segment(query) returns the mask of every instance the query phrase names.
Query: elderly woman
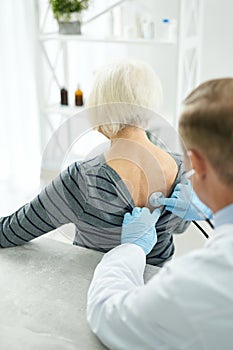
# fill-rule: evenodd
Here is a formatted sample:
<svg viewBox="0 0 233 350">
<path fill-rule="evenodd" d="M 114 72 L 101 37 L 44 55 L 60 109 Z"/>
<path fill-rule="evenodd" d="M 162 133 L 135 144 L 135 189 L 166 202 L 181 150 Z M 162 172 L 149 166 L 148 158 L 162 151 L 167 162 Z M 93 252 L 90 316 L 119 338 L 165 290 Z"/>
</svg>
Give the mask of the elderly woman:
<svg viewBox="0 0 233 350">
<path fill-rule="evenodd" d="M 177 183 L 181 182 L 183 177 L 183 167 L 181 159 L 176 155 L 167 153 L 155 145 L 148 139 L 144 128 L 147 111 L 156 109 L 161 98 L 161 87 L 160 82 L 152 69 L 144 63 L 125 60 L 102 67 L 96 74 L 88 102 L 90 118 L 94 128 L 111 140 L 111 147 L 107 152 L 87 161 L 72 164 L 54 180 L 33 200 L 9 216 L 0 219 L 0 247 L 18 246 L 67 223 L 74 223 L 77 228 L 73 244 L 106 252 L 120 243 L 121 227 L 124 215 L 127 211 L 131 211 L 136 206 L 151 208 L 148 202 L 149 195 L 157 190 L 169 197 Z M 158 241 L 154 248 L 147 257 L 147 263 L 159 266 L 171 258 L 174 252 L 172 233 L 184 231 L 186 224 L 181 219 L 163 209 L 160 218 L 156 224 Z"/>
</svg>

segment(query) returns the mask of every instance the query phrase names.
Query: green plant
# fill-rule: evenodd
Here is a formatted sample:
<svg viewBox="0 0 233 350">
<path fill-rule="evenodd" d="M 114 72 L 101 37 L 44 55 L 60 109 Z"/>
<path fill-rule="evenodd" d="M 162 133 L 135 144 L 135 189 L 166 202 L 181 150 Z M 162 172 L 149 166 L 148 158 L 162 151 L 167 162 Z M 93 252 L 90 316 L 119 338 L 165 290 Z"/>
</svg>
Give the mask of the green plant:
<svg viewBox="0 0 233 350">
<path fill-rule="evenodd" d="M 88 9 L 89 4 L 89 0 L 49 0 L 49 1 L 51 5 L 54 16 L 58 21 L 61 16 L 68 22 L 71 16 L 71 13 L 80 12 L 84 10 Z"/>
</svg>

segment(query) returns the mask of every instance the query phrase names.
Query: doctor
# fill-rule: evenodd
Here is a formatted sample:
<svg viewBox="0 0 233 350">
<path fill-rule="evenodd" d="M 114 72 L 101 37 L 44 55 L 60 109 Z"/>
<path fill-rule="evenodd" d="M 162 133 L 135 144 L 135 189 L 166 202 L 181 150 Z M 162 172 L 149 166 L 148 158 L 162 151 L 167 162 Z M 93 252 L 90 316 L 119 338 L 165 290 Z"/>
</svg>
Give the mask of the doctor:
<svg viewBox="0 0 233 350">
<path fill-rule="evenodd" d="M 96 269 L 88 294 L 87 317 L 93 331 L 109 349 L 146 350 L 184 349 L 195 350 L 233 350 L 233 344 L 233 79 L 220 79 L 207 82 L 198 87 L 186 98 L 179 125 L 179 130 L 186 146 L 194 171 L 192 176 L 193 186 L 200 199 L 211 209 L 214 215 L 215 235 L 207 241 L 204 247 L 166 264 L 145 286 L 143 276 L 145 265 L 145 258 L 156 242 L 156 232 L 154 226 L 160 214 L 158 208 L 152 213 L 146 208 L 135 208 L 132 213 L 125 215 L 122 231 L 122 244 L 105 255 Z M 172 197 L 163 202 L 169 210 L 183 217 L 197 218 L 197 213 L 186 204 L 181 190 L 175 189 Z"/>
</svg>

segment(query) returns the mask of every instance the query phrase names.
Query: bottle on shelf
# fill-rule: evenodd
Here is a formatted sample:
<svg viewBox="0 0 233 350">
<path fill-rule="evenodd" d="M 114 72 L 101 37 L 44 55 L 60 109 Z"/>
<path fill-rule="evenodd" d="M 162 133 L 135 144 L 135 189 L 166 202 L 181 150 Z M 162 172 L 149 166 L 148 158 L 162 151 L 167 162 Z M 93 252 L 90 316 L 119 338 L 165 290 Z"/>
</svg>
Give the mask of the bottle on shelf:
<svg viewBox="0 0 233 350">
<path fill-rule="evenodd" d="M 82 90 L 81 90 L 79 85 L 78 84 L 77 89 L 75 92 L 75 105 L 78 106 L 82 106 L 83 104 L 83 94 Z"/>
<path fill-rule="evenodd" d="M 158 31 L 158 36 L 159 36 L 161 40 L 170 41 L 175 41 L 177 36 L 176 31 L 177 27 L 177 23 L 176 19 L 173 19 L 165 18 L 160 21 Z"/>
<path fill-rule="evenodd" d="M 160 22 L 159 24 L 158 33 L 161 40 L 169 41 L 170 31 L 170 19 L 168 18 L 163 18 Z"/>
<path fill-rule="evenodd" d="M 152 20 L 144 19 L 141 24 L 142 30 L 142 36 L 144 39 L 148 39 L 150 40 L 154 39 L 155 33 L 154 22 Z"/>
<path fill-rule="evenodd" d="M 60 92 L 60 96 L 61 100 L 60 101 L 61 105 L 68 105 L 68 92 L 64 87 L 62 88 L 61 88 Z"/>
</svg>

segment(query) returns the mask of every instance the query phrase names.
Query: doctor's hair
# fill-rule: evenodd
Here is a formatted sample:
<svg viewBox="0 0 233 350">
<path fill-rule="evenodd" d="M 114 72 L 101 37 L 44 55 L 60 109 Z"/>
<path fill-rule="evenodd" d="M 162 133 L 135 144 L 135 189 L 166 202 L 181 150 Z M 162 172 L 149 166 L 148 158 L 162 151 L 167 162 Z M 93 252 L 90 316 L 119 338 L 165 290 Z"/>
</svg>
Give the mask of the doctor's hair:
<svg viewBox="0 0 233 350">
<path fill-rule="evenodd" d="M 208 81 L 202 84 L 189 94 L 184 101 L 184 108 L 179 123 L 179 131 L 187 148 L 195 148 L 205 154 L 208 160 L 221 181 L 226 185 L 233 187 L 233 78 L 222 78 Z"/>
<path fill-rule="evenodd" d="M 129 125 L 139 127 L 146 128 L 146 111 L 157 111 L 162 102 L 162 91 L 161 82 L 152 68 L 146 63 L 129 59 L 121 59 L 107 64 L 101 67 L 95 72 L 93 84 L 87 102 L 87 107 L 96 107 L 95 109 L 91 108 L 91 113 L 89 113 L 91 124 L 93 128 L 101 132 L 109 138 L 113 137 L 122 129 Z"/>
</svg>

